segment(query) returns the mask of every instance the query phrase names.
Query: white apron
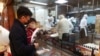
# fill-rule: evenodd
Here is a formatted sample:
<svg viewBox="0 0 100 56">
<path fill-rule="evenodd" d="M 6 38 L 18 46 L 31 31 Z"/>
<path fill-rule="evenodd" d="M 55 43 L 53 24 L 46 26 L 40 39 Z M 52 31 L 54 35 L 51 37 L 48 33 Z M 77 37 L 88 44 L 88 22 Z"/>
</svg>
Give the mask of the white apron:
<svg viewBox="0 0 100 56">
<path fill-rule="evenodd" d="M 86 37 L 87 35 L 87 31 L 86 27 L 84 27 L 85 35 Z"/>
</svg>

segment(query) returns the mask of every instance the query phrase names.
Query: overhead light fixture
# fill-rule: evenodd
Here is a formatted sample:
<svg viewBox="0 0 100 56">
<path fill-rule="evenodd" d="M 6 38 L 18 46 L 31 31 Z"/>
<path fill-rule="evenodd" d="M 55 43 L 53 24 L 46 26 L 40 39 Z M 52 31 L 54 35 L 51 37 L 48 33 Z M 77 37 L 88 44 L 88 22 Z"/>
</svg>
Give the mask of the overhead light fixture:
<svg viewBox="0 0 100 56">
<path fill-rule="evenodd" d="M 0 2 L 0 14 L 2 12 L 4 7 L 4 3 L 2 2 Z"/>
<path fill-rule="evenodd" d="M 92 2 L 88 2 L 89 6 L 91 3 Z"/>
<path fill-rule="evenodd" d="M 58 0 L 56 1 L 55 2 L 55 3 L 62 4 L 69 2 L 66 0 Z"/>
<path fill-rule="evenodd" d="M 42 5 L 49 5 L 46 3 L 38 2 L 34 1 L 28 1 L 31 3 Z"/>
</svg>

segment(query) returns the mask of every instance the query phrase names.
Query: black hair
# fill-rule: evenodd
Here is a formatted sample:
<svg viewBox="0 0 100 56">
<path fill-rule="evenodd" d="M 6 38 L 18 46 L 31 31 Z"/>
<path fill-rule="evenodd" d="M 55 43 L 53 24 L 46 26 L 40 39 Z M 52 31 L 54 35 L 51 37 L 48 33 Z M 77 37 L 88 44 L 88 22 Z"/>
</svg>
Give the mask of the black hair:
<svg viewBox="0 0 100 56">
<path fill-rule="evenodd" d="M 19 19 L 23 16 L 32 16 L 32 12 L 26 7 L 22 6 L 20 6 L 17 11 L 17 15 Z"/>
</svg>

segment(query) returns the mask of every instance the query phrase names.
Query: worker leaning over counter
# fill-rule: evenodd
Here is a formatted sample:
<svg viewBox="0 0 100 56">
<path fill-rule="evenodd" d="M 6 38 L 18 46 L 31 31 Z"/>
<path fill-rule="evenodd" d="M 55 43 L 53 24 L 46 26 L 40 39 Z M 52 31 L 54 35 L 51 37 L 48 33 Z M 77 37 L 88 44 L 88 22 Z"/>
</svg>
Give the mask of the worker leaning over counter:
<svg viewBox="0 0 100 56">
<path fill-rule="evenodd" d="M 28 19 L 29 21 L 32 14 L 31 11 L 27 8 L 22 6 L 21 5 L 17 11 L 17 13 L 18 19 L 15 20 L 13 25 L 10 31 L 9 39 L 10 41 L 10 45 L 12 56 L 37 56 L 35 55 L 36 51 L 37 46 L 38 48 L 38 43 L 34 43 L 33 45 L 28 45 L 27 38 L 26 29 L 25 31 L 25 26 L 24 26 L 28 21 Z"/>
</svg>

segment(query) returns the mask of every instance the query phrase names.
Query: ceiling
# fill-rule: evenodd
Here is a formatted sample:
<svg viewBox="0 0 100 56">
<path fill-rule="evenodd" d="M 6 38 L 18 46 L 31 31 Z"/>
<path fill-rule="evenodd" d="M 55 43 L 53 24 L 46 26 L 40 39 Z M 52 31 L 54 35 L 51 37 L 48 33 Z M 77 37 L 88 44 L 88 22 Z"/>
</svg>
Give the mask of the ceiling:
<svg viewBox="0 0 100 56">
<path fill-rule="evenodd" d="M 78 1 L 80 5 L 81 6 L 85 4 L 86 5 L 87 4 L 92 5 L 93 3 L 92 4 L 93 0 L 68 0 L 68 3 L 66 3 L 72 6 L 78 6 Z M 49 5 L 55 5 L 55 3 L 53 3 L 57 0 L 15 0 L 15 2 L 26 2 L 33 1 L 46 3 Z M 100 0 L 94 0 L 94 5 L 97 5 L 97 3 L 100 4 Z"/>
</svg>

